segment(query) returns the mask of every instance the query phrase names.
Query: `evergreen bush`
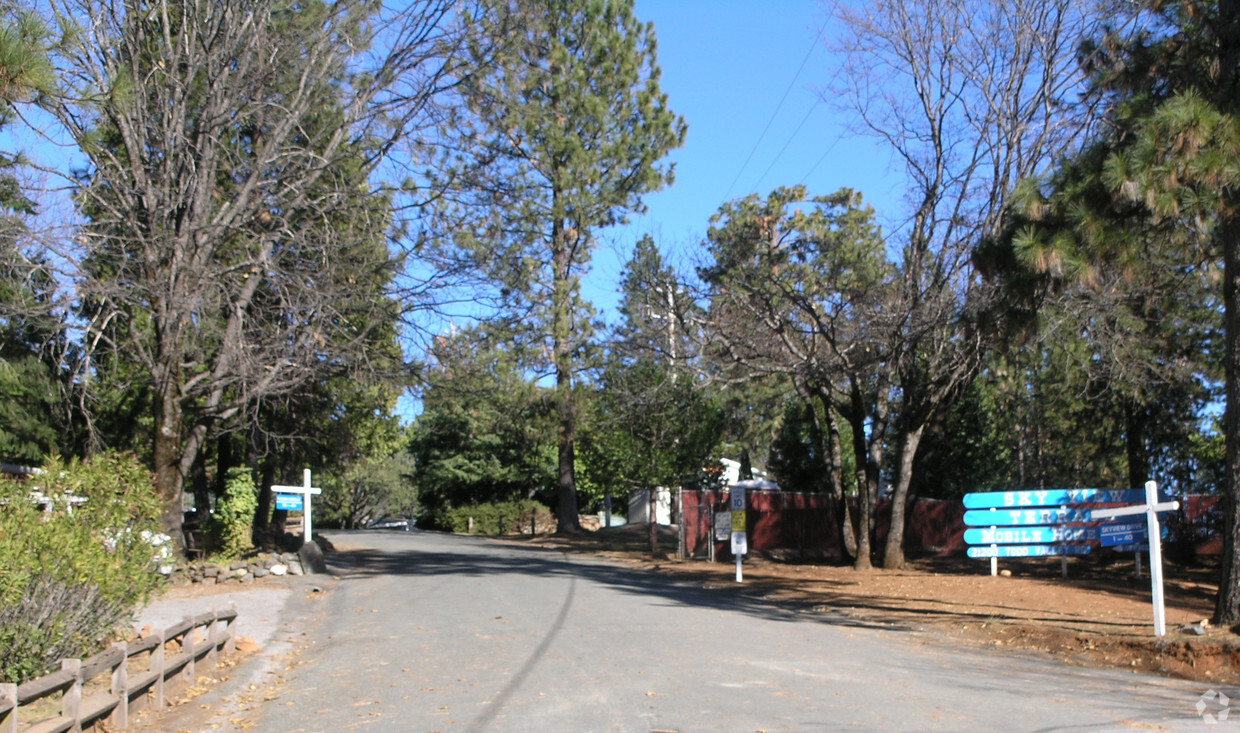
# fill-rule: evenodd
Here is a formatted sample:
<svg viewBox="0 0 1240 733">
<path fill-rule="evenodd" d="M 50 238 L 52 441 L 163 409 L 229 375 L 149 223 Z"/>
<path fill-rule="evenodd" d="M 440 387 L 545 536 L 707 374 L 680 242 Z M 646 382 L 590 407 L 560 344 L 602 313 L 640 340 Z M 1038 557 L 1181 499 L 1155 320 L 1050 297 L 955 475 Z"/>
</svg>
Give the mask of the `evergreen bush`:
<svg viewBox="0 0 1240 733">
<path fill-rule="evenodd" d="M 228 470 L 225 483 L 225 495 L 217 504 L 213 520 L 221 557 L 227 559 L 237 559 L 253 550 L 253 524 L 258 505 L 257 489 L 250 470 L 245 467 L 235 467 Z"/>
<path fill-rule="evenodd" d="M 531 519 L 544 526 L 551 521 L 551 513 L 549 508 L 534 499 L 481 504 L 445 509 L 437 518 L 436 525 L 457 533 L 470 533 L 469 519 L 473 519 L 472 533 L 489 535 L 519 532 L 531 525 Z"/>
<path fill-rule="evenodd" d="M 0 480 L 0 681 L 19 682 L 50 672 L 62 658 L 83 657 L 93 653 L 120 628 L 130 622 L 136 610 L 162 582 L 157 565 L 169 550 L 168 537 L 159 533 L 160 503 L 149 472 L 130 454 L 106 454 L 84 461 L 63 462 L 53 457 L 44 464 L 43 473 L 28 481 Z"/>
</svg>

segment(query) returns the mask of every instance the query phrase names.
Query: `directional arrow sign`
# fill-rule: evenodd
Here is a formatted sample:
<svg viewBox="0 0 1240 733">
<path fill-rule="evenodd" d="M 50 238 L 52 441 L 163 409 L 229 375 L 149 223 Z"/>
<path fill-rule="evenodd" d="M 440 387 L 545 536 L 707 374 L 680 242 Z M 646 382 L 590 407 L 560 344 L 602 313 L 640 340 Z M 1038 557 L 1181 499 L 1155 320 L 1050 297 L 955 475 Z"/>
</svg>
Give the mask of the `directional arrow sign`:
<svg viewBox="0 0 1240 733">
<path fill-rule="evenodd" d="M 1098 529 L 1091 527 L 990 527 L 984 528 L 966 529 L 964 539 L 967 544 L 1028 544 L 1039 543 L 1096 541 L 1099 537 Z"/>
<path fill-rule="evenodd" d="M 1143 490 L 1064 489 L 1063 489 L 1050 490 L 972 493 L 964 495 L 964 505 L 966 509 L 977 509 L 1023 507 L 1044 507 L 1092 503 L 1132 503 L 1144 501 L 1145 495 Z"/>
<path fill-rule="evenodd" d="M 1045 557 L 1071 555 L 1088 555 L 1093 548 L 1089 545 L 1035 545 L 1006 545 L 969 547 L 967 553 L 970 558 L 1019 557 Z"/>
<path fill-rule="evenodd" d="M 978 510 L 966 511 L 964 515 L 965 524 L 971 526 L 1046 525 L 1050 524 L 1083 523 L 1090 521 L 1090 512 L 1086 510 L 1077 510 L 1061 508 L 989 510 Z"/>
</svg>

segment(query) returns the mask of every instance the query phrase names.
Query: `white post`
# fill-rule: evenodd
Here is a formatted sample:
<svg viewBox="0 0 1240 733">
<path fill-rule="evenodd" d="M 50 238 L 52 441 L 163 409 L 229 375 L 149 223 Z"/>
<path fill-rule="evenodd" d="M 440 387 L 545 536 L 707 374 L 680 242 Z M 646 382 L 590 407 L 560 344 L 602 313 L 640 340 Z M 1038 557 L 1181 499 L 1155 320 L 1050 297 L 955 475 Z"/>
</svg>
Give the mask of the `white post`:
<svg viewBox="0 0 1240 733">
<path fill-rule="evenodd" d="M 305 510 L 304 514 L 305 532 L 305 542 L 308 543 L 312 541 L 312 527 L 311 490 L 312 486 L 311 481 L 311 470 L 305 467 L 303 484 L 304 492 L 304 500 Z"/>
<path fill-rule="evenodd" d="M 1158 502 L 1157 483 L 1149 480 L 1145 485 L 1146 497 L 1146 512 L 1149 538 L 1151 583 L 1154 609 L 1155 635 L 1160 637 L 1165 635 L 1165 616 L 1161 550 L 1161 533 L 1156 511 Z"/>
<path fill-rule="evenodd" d="M 991 577 L 998 577 L 997 549 L 997 545 L 991 545 L 991 546 L 995 553 L 990 559 Z M 997 512 L 996 507 L 991 507 L 990 510 L 992 513 Z M 992 534 L 996 528 L 995 526 L 991 526 Z"/>
<path fill-rule="evenodd" d="M 1159 503 L 1156 482 L 1150 481 L 1145 484 L 1145 504 L 1109 509 L 1091 510 L 1089 519 L 1098 520 L 1122 516 L 1134 516 L 1145 512 L 1147 519 L 1147 528 L 1150 556 L 1152 603 L 1154 607 L 1155 635 L 1160 637 L 1165 635 L 1165 617 L 1161 549 L 1161 534 L 1156 512 L 1179 509 L 1179 503 L 1175 501 Z"/>
<path fill-rule="evenodd" d="M 275 485 L 271 487 L 273 492 L 302 495 L 303 499 L 302 507 L 304 514 L 304 535 L 303 540 L 306 544 L 312 541 L 312 495 L 321 493 L 321 489 L 313 487 L 311 481 L 311 469 L 304 469 L 302 486 L 291 486 Z"/>
</svg>

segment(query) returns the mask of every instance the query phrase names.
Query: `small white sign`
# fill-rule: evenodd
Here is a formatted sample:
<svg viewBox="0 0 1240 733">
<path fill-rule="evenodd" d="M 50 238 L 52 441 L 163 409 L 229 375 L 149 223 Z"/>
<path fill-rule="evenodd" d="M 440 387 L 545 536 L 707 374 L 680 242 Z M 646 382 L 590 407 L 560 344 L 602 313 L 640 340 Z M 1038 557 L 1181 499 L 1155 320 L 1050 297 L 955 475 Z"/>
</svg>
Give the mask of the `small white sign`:
<svg viewBox="0 0 1240 733">
<path fill-rule="evenodd" d="M 732 511 L 744 511 L 746 507 L 745 496 L 745 489 L 742 487 L 732 487 L 730 490 L 730 506 Z"/>
<path fill-rule="evenodd" d="M 727 541 L 731 534 L 731 512 L 717 512 L 714 516 L 714 522 L 715 538 L 719 541 Z"/>
<path fill-rule="evenodd" d="M 745 532 L 731 532 L 731 549 L 733 554 L 739 556 L 747 553 L 747 536 Z"/>
</svg>

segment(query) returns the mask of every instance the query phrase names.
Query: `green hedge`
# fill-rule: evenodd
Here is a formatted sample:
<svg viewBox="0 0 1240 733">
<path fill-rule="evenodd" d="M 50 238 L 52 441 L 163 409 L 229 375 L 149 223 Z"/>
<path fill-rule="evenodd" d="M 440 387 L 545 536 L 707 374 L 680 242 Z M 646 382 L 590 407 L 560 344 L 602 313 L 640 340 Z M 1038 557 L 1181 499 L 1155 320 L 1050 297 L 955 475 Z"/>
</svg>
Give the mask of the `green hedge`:
<svg viewBox="0 0 1240 733">
<path fill-rule="evenodd" d="M 86 461 L 65 463 L 53 458 L 43 466 L 43 473 L 26 481 L 0 480 L 0 681 L 20 682 L 52 671 L 60 659 L 92 655 L 119 628 L 130 623 L 136 610 L 162 582 L 156 563 L 170 556 L 171 545 L 157 524 L 161 506 L 148 471 L 130 454 L 108 454 Z M 31 496 L 36 490 L 49 500 L 41 506 Z M 88 501 L 73 504 L 65 497 L 84 497 Z"/>
<path fill-rule="evenodd" d="M 504 533 L 516 533 L 530 526 L 532 518 L 541 526 L 545 526 L 552 521 L 551 512 L 546 506 L 534 500 L 524 500 L 451 508 L 440 512 L 436 519 L 436 525 L 454 532 L 463 533 L 470 532 L 469 521 L 471 517 L 474 523 L 472 533 L 494 535 L 501 533 L 501 520 Z"/>
</svg>

